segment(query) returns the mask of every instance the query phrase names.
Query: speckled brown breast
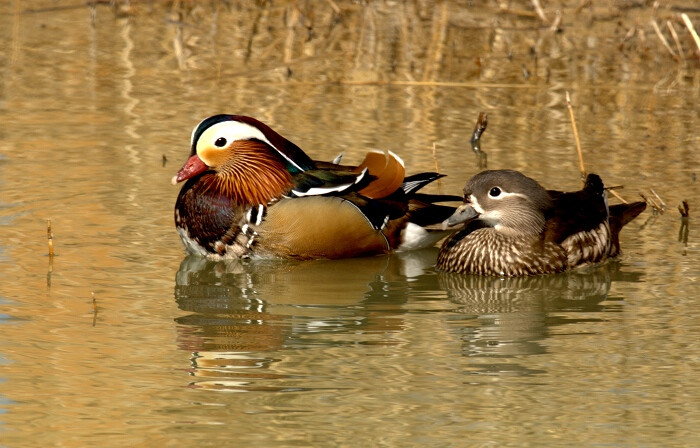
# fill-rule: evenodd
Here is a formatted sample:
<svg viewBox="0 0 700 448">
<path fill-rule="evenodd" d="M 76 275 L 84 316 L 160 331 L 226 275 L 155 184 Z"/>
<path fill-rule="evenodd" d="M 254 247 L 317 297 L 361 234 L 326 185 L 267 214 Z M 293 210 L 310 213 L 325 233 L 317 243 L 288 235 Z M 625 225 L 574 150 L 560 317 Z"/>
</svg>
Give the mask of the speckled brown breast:
<svg viewBox="0 0 700 448">
<path fill-rule="evenodd" d="M 458 232 L 452 236 L 443 245 L 438 255 L 437 264 L 438 269 L 450 272 L 483 275 L 515 276 L 532 275 L 561 272 L 567 269 L 567 254 L 563 247 L 551 242 L 545 242 L 538 236 L 509 237 L 504 235 L 491 228 L 483 228 L 474 231 L 464 237 Z"/>
</svg>

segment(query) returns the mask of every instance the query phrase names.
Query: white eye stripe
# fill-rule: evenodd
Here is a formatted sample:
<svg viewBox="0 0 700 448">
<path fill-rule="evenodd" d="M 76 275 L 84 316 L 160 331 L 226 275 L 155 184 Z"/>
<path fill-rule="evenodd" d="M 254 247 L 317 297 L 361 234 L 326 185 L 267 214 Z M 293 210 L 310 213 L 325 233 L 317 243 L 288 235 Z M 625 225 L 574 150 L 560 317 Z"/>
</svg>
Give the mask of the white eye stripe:
<svg viewBox="0 0 700 448">
<path fill-rule="evenodd" d="M 521 193 L 512 193 L 501 190 L 501 193 L 497 196 L 491 196 L 489 193 L 489 198 L 495 200 L 502 200 L 508 197 L 519 197 L 525 199 L 529 198 L 527 196 Z"/>
<path fill-rule="evenodd" d="M 223 137 L 230 142 L 241 140 L 246 140 L 255 139 L 263 141 L 274 148 L 274 147 L 259 129 L 246 123 L 235 121 L 224 121 L 213 125 L 205 132 L 208 134 L 212 132 L 211 142 L 213 145 L 218 138 Z"/>
<path fill-rule="evenodd" d="M 270 142 L 260 129 L 246 123 L 235 121 L 224 121 L 210 126 L 200 137 L 200 141 L 205 134 L 210 135 L 212 132 L 211 145 L 218 147 L 215 143 L 218 139 L 222 137 L 226 139 L 228 143 L 235 141 L 256 139 L 264 142 L 273 148 L 291 164 L 301 171 L 305 171 L 301 167 Z M 198 125 L 192 135 L 192 141 L 194 138 L 195 132 L 199 125 Z"/>
</svg>

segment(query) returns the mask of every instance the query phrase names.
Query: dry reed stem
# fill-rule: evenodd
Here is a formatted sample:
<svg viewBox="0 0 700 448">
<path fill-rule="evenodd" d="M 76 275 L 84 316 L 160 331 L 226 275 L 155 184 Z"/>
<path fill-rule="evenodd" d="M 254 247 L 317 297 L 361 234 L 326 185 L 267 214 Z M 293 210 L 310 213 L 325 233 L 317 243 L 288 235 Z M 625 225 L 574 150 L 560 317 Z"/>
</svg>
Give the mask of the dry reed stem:
<svg viewBox="0 0 700 448">
<path fill-rule="evenodd" d="M 579 4 L 575 9 L 575 13 L 578 14 L 586 7 L 590 5 L 591 4 L 591 0 L 582 0 Z"/>
<path fill-rule="evenodd" d="M 651 197 L 647 197 L 644 193 L 641 192 L 639 193 L 643 200 L 653 208 L 656 213 L 662 214 L 663 210 L 660 205 L 655 202 Z"/>
<path fill-rule="evenodd" d="M 688 218 L 689 216 L 689 205 L 687 201 L 688 200 L 683 200 L 681 204 L 677 207 L 683 219 L 684 218 Z"/>
<path fill-rule="evenodd" d="M 663 45 L 677 62 L 678 61 L 680 60 L 679 56 L 675 54 L 675 53 L 664 36 L 663 35 L 658 25 L 655 20 L 651 19 L 651 23 L 656 33 Z"/>
<path fill-rule="evenodd" d="M 584 183 L 587 175 L 585 168 L 579 136 L 577 128 L 574 114 L 571 102 L 570 95 L 568 91 L 566 91 L 566 95 L 567 107 L 569 112 L 576 145 L 582 179 Z"/>
<path fill-rule="evenodd" d="M 510 14 L 522 17 L 534 18 L 538 16 L 536 13 L 531 11 L 511 9 L 506 5 L 502 5 L 498 8 L 500 13 Z"/>
<path fill-rule="evenodd" d="M 685 61 L 685 56 L 681 46 L 679 37 L 671 21 L 667 19 L 666 24 L 669 29 L 672 36 L 675 42 L 678 53 L 682 60 Z"/>
<path fill-rule="evenodd" d="M 339 15 L 341 12 L 341 10 L 339 6 L 332 0 L 326 0 L 329 4 L 330 6 L 333 10 L 335 14 Z"/>
<path fill-rule="evenodd" d="M 698 57 L 700 60 L 700 37 L 694 28 L 694 27 L 687 14 L 682 12 L 681 17 L 684 23 L 693 37 L 698 48 Z"/>
<path fill-rule="evenodd" d="M 49 256 L 50 260 L 52 260 L 54 256 L 53 236 L 51 224 L 51 220 L 49 218 L 47 221 L 47 230 L 48 246 Z"/>
<path fill-rule="evenodd" d="M 439 169 L 437 155 L 437 151 L 436 144 L 437 143 L 433 142 L 433 147 L 432 152 L 435 165 L 435 169 L 436 173 L 440 174 Z M 438 193 L 442 192 L 441 191 L 441 179 L 439 178 L 437 183 L 438 189 Z"/>
<path fill-rule="evenodd" d="M 531 0 L 531 2 L 538 16 L 542 21 L 543 22 L 549 26 L 550 22 L 547 18 L 540 4 L 539 0 Z"/>
<path fill-rule="evenodd" d="M 620 201 L 625 204 L 629 203 L 617 193 L 613 188 L 609 188 L 608 191 L 616 198 Z"/>
<path fill-rule="evenodd" d="M 666 204 L 661 198 L 654 190 L 653 188 L 650 188 L 650 192 L 657 198 L 660 203 L 663 209 L 664 209 L 668 206 Z"/>
<path fill-rule="evenodd" d="M 482 135 L 486 129 L 488 124 L 488 115 L 484 112 L 480 112 L 477 119 L 472 135 L 470 142 L 474 151 L 480 151 L 480 139 Z"/>
<path fill-rule="evenodd" d="M 560 10 L 556 10 L 556 16 L 549 29 L 550 32 L 554 33 L 558 31 L 559 30 L 559 26 L 561 23 L 562 18 L 562 14 Z"/>
<path fill-rule="evenodd" d="M 587 175 L 584 164 L 580 141 L 578 133 L 574 114 L 571 102 L 570 95 L 568 91 L 566 91 L 567 108 L 568 108 L 570 116 L 577 149 L 578 158 L 581 172 L 582 180 L 585 183 Z M 614 191 L 614 188 L 608 188 L 608 191 L 615 197 L 623 203 L 627 204 L 627 201 Z"/>
<path fill-rule="evenodd" d="M 439 169 L 437 157 L 436 143 L 434 142 L 433 144 L 432 153 L 435 165 L 435 169 L 438 174 L 439 174 Z"/>
<path fill-rule="evenodd" d="M 95 294 L 93 291 L 92 293 L 93 313 L 93 319 L 92 326 L 95 327 L 96 325 L 96 320 L 98 312 L 98 308 L 96 302 Z"/>
<path fill-rule="evenodd" d="M 488 115 L 484 112 L 480 112 L 475 125 L 470 141 L 472 151 L 477 155 L 477 167 L 480 169 L 486 168 L 487 164 L 487 154 L 481 150 L 481 144 L 480 139 L 488 124 Z"/>
</svg>

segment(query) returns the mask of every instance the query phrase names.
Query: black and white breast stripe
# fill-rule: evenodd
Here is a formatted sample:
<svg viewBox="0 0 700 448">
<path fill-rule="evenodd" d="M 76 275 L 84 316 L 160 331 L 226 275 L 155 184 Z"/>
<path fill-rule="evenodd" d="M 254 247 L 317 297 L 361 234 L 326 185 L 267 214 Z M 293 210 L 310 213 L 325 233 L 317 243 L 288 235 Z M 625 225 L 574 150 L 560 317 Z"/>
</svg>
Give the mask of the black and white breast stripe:
<svg viewBox="0 0 700 448">
<path fill-rule="evenodd" d="M 247 211 L 246 216 L 246 220 L 248 224 L 256 225 L 260 225 L 265 216 L 267 211 L 267 207 L 260 203 L 259 205 L 252 207 Z"/>
</svg>

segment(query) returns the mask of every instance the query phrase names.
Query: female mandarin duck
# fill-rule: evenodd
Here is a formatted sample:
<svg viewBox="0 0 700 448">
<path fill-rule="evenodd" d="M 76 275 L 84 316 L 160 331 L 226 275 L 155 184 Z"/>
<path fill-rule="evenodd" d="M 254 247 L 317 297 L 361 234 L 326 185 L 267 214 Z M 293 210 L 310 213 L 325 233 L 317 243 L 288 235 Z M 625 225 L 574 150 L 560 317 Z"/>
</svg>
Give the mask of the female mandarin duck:
<svg viewBox="0 0 700 448">
<path fill-rule="evenodd" d="M 195 127 L 191 140 L 191 156 L 173 179 L 173 184 L 186 181 L 179 194 L 175 208 L 176 227 L 188 252 L 216 259 L 249 257 L 255 255 L 303 259 L 351 257 L 389 252 L 394 249 L 412 249 L 434 245 L 444 234 L 443 230 L 425 228 L 439 223 L 454 212 L 454 207 L 435 205 L 435 201 L 456 199 L 455 197 L 417 194 L 417 190 L 441 176 L 434 173 L 424 173 L 404 178 L 405 169 L 401 160 L 391 153 L 370 152 L 358 167 L 312 160 L 298 147 L 261 122 L 250 117 L 231 115 L 217 115 L 205 119 Z"/>
<path fill-rule="evenodd" d="M 645 202 L 608 206 L 604 187 L 600 177 L 594 174 L 588 175 L 582 191 L 568 193 L 546 190 L 534 180 L 516 171 L 506 170 L 492 170 L 480 173 L 469 180 L 464 189 L 464 203 L 443 224 L 444 228 L 464 223 L 463 227 L 444 242 L 438 255 L 437 266 L 440 270 L 471 274 L 509 276 L 520 276 L 560 272 L 582 265 L 604 261 L 620 252 L 619 231 L 646 208 Z"/>
</svg>

